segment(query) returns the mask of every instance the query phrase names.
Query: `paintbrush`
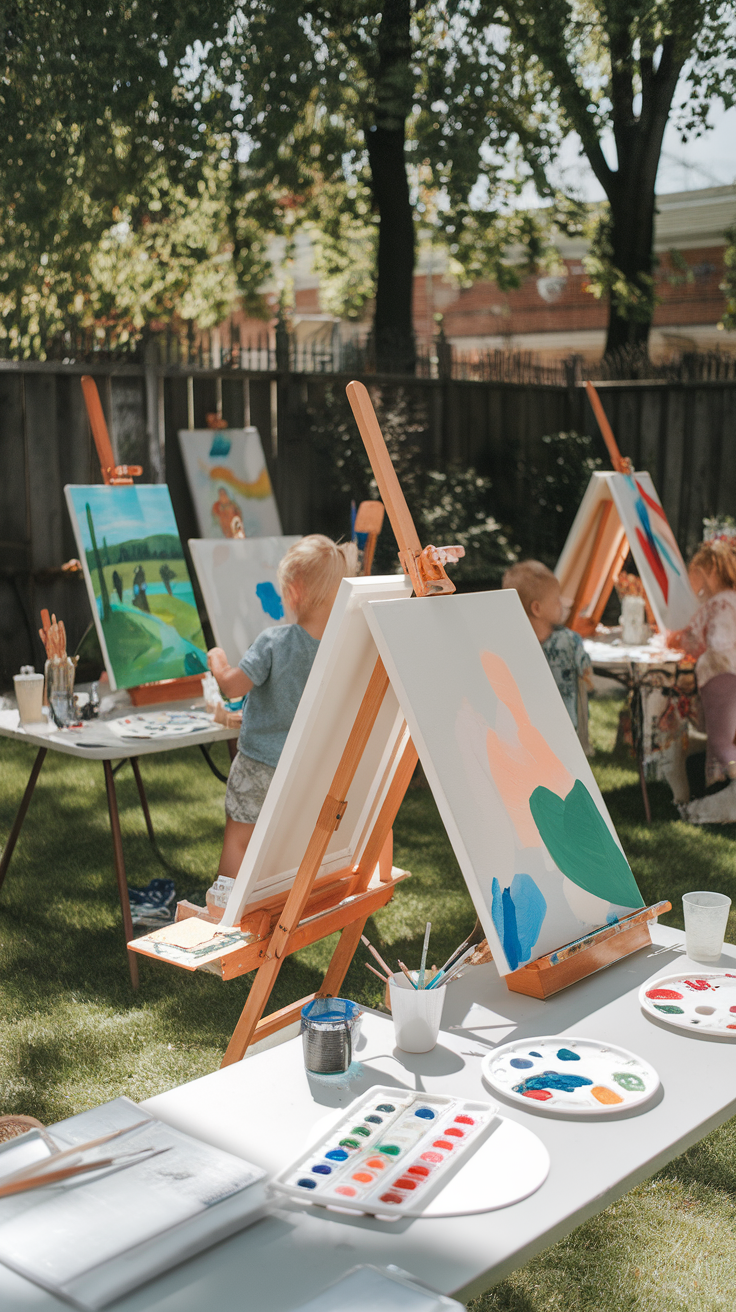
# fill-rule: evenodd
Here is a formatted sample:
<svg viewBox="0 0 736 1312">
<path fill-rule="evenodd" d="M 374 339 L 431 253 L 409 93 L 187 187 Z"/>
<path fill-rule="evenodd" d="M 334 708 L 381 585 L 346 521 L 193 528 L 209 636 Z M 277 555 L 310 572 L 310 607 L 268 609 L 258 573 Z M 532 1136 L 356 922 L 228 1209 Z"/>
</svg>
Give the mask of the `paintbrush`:
<svg viewBox="0 0 736 1312">
<path fill-rule="evenodd" d="M 55 1165 L 62 1160 L 77 1156 L 87 1151 L 111 1141 L 145 1125 L 149 1125 L 153 1122 L 149 1116 L 138 1122 L 96 1138 L 71 1147 L 20 1170 L 2 1177 L 5 1184 L 20 1177 L 33 1176 L 43 1171 L 51 1162 Z"/>
<path fill-rule="evenodd" d="M 426 964 L 431 927 L 431 922 L 427 922 L 426 926 L 417 984 L 417 989 L 424 989 L 425 985 L 425 978 Z"/>
<path fill-rule="evenodd" d="M 364 963 L 367 969 L 383 982 L 384 984 L 388 984 L 391 981 L 387 977 L 383 975 L 372 966 L 368 963 Z"/>
<path fill-rule="evenodd" d="M 399 959 L 398 963 L 401 970 L 411 984 L 412 988 L 416 989 L 417 985 L 411 976 L 405 964 Z"/>
<path fill-rule="evenodd" d="M 476 918 L 475 924 L 469 936 L 452 952 L 447 960 L 441 968 L 442 972 L 446 971 L 467 948 L 479 944 L 485 936 L 479 918 Z"/>
<path fill-rule="evenodd" d="M 389 976 L 393 974 L 391 969 L 370 942 L 365 935 L 361 935 L 361 942 L 365 945 L 382 968 L 386 971 Z"/>
<path fill-rule="evenodd" d="M 456 977 L 456 972 L 460 969 L 475 950 L 475 945 L 470 945 L 453 963 L 450 967 L 438 972 L 426 987 L 430 989 L 436 986 L 440 983 L 444 984 Z"/>
<path fill-rule="evenodd" d="M 43 1187 L 96 1170 L 115 1165 L 120 1162 L 121 1166 L 131 1166 L 170 1150 L 170 1146 L 156 1150 L 150 1149 L 142 1149 L 132 1153 L 124 1153 L 86 1163 L 70 1165 L 62 1169 L 33 1174 L 27 1173 L 21 1178 L 0 1186 L 0 1198 Z M 123 1158 L 129 1159 L 122 1163 Z"/>
</svg>

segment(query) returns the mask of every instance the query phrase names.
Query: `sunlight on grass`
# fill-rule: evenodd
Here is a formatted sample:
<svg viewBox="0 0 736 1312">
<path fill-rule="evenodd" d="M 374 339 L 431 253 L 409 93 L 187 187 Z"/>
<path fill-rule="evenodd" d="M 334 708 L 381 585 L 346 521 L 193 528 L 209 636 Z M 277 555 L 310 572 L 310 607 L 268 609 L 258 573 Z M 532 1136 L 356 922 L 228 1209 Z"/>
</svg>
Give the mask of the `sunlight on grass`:
<svg viewBox="0 0 736 1312">
<path fill-rule="evenodd" d="M 216 1069 L 245 1000 L 251 977 L 224 984 L 210 975 L 188 973 L 141 959 L 141 989 L 134 995 L 128 982 L 101 765 L 49 754 L 0 899 L 0 1112 L 24 1112 L 50 1122 L 124 1093 L 139 1100 Z M 468 1305 L 475 1312 L 730 1312 L 736 1301 L 736 1122 L 730 1122 L 630 1194 Z M 681 893 L 702 886 L 732 893 L 736 869 L 736 826 L 699 829 L 680 822 L 666 784 L 650 784 L 653 824 L 645 825 L 638 775 L 630 756 L 614 750 L 620 701 L 593 701 L 590 726 L 597 752 L 592 765 L 646 902 L 669 897 L 674 905 L 664 922 L 682 927 Z M 179 896 L 201 902 L 216 869 L 224 820 L 224 788 L 210 773 L 195 748 L 141 760 L 157 841 L 150 846 L 130 767 L 122 768 L 117 783 L 129 883 L 140 886 L 163 874 L 174 878 Z M 426 919 L 432 920 L 431 961 L 440 963 L 473 926 L 475 913 L 431 795 L 415 786 L 408 792 L 395 828 L 395 862 L 413 873 L 367 927 L 367 933 L 393 966 L 397 958 L 417 963 Z M 334 937 L 286 959 L 270 1005 L 277 1008 L 316 989 L 329 959 Z M 1 743 L 0 836 L 8 835 L 35 753 L 7 739 Z M 383 990 L 357 953 L 342 991 L 366 1005 L 382 1006 Z M 728 938 L 736 939 L 736 918 L 731 918 Z"/>
</svg>

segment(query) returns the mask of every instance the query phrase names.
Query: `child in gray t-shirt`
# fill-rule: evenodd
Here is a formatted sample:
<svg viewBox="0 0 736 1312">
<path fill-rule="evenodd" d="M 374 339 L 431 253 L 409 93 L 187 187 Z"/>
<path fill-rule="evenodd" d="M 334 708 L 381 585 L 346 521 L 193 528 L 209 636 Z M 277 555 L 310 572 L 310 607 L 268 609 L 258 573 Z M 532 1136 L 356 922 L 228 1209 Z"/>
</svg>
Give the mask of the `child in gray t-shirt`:
<svg viewBox="0 0 736 1312">
<path fill-rule="evenodd" d="M 236 878 L 303 691 L 342 578 L 357 573 L 357 550 L 352 543 L 338 545 L 323 535 L 309 535 L 289 548 L 278 567 L 278 579 L 287 616 L 296 622 L 262 631 L 236 667 L 231 667 L 222 648 L 210 649 L 207 662 L 224 696 L 229 699 L 247 695 L 237 753 L 230 770 L 225 802 L 226 824 L 218 877 Z"/>
</svg>

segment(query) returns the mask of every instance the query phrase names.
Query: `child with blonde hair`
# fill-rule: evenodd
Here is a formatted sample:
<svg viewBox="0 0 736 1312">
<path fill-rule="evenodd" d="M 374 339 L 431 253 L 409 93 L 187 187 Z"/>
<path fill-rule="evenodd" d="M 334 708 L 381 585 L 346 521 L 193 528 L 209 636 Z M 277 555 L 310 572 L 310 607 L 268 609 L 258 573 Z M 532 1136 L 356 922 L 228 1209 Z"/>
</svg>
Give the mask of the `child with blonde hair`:
<svg viewBox="0 0 736 1312">
<path fill-rule="evenodd" d="M 694 590 L 702 602 L 691 623 L 681 630 L 667 634 L 668 645 L 696 657 L 696 674 L 707 739 L 706 748 L 706 786 L 736 777 L 736 612 L 736 552 L 726 541 L 702 542 L 690 561 L 689 576 Z"/>
<path fill-rule="evenodd" d="M 546 657 L 568 713 L 586 751 L 588 752 L 586 687 L 592 686 L 591 663 L 579 635 L 563 625 L 563 604 L 559 581 L 551 570 L 539 560 L 525 560 L 510 567 L 503 576 L 502 588 L 516 590 Z"/>
<path fill-rule="evenodd" d="M 342 579 L 357 574 L 357 549 L 353 543 L 337 544 L 321 534 L 307 535 L 288 549 L 278 568 L 278 579 L 287 617 L 294 622 L 268 628 L 260 634 L 235 668 L 229 665 L 225 651 L 215 647 L 208 652 L 208 665 L 226 699 L 247 695 L 237 753 L 230 768 L 225 803 L 226 825 L 218 877 L 235 878 L 248 845 L 330 615 Z"/>
</svg>

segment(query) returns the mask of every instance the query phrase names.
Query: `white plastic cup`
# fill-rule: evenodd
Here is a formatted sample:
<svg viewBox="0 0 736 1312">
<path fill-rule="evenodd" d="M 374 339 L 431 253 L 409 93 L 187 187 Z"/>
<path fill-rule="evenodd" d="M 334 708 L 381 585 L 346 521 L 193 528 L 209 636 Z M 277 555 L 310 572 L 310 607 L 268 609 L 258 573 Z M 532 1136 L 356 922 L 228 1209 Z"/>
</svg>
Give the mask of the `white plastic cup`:
<svg viewBox="0 0 736 1312">
<path fill-rule="evenodd" d="M 686 937 L 686 949 L 688 957 L 696 961 L 710 963 L 717 962 L 721 956 L 731 902 L 728 896 L 715 892 L 697 891 L 682 895 Z"/>
<path fill-rule="evenodd" d="M 622 640 L 625 645 L 641 645 L 647 642 L 648 635 L 648 627 L 646 621 L 646 611 L 644 598 L 636 595 L 627 595 L 622 598 L 621 608 Z"/>
<path fill-rule="evenodd" d="M 28 673 L 14 676 L 14 689 L 19 712 L 21 725 L 36 725 L 43 722 L 43 705 L 44 675 L 40 673 Z"/>
<path fill-rule="evenodd" d="M 444 984 L 431 989 L 414 989 L 402 972 L 391 976 L 389 984 L 390 1000 L 397 1047 L 404 1051 L 417 1053 L 428 1052 L 434 1048 L 439 1032 L 446 989 Z"/>
</svg>

